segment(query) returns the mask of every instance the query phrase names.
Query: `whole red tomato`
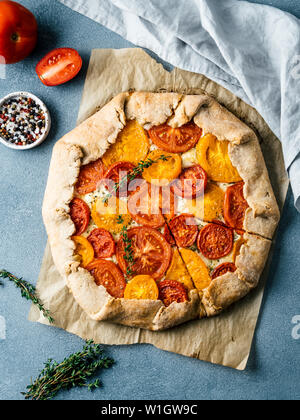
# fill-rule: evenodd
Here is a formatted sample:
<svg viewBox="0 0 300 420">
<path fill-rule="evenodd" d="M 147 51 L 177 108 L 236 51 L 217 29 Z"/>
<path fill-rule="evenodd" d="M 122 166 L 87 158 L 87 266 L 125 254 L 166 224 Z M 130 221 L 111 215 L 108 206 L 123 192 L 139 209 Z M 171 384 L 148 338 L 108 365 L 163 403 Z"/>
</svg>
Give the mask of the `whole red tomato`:
<svg viewBox="0 0 300 420">
<path fill-rule="evenodd" d="M 18 62 L 24 59 L 31 53 L 35 46 L 37 41 L 37 22 L 33 14 L 28 9 L 17 3 L 12 1 L 0 0 L 0 60 L 3 56 L 5 64 L 10 64 Z"/>
</svg>

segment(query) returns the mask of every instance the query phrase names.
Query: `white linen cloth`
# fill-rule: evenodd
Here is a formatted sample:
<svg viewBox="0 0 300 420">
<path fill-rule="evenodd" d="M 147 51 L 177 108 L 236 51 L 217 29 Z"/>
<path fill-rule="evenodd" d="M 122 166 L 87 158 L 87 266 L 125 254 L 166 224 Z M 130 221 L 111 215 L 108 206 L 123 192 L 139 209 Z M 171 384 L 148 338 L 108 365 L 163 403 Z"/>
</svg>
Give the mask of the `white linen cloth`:
<svg viewBox="0 0 300 420">
<path fill-rule="evenodd" d="M 295 198 L 295 205 L 300 213 L 300 72 L 300 20 L 289 14 L 272 7 L 235 0 L 58 0 L 66 5 L 100 23 L 136 45 L 152 50 L 163 59 L 173 65 L 185 70 L 203 74 L 230 90 L 249 104 L 256 108 L 283 144 L 286 167 L 289 173 Z"/>
</svg>

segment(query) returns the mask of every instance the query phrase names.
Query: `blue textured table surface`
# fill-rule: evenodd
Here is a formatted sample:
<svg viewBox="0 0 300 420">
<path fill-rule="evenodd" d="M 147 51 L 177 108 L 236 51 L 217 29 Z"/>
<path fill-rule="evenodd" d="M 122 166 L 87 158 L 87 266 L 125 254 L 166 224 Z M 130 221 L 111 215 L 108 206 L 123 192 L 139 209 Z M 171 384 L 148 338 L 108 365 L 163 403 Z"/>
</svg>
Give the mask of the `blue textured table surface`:
<svg viewBox="0 0 300 420">
<path fill-rule="evenodd" d="M 300 399 L 300 366 L 299 351 L 300 341 L 292 337 L 292 319 L 300 313 L 299 295 L 300 241 L 300 217 L 294 208 L 292 196 L 290 191 L 281 224 L 268 284 L 248 367 L 243 373 L 160 351 L 150 346 L 107 347 L 107 352 L 118 362 L 113 368 L 101 375 L 105 386 L 91 395 L 87 390 L 76 390 L 58 395 L 60 399 L 227 399 Z M 0 266 L 35 283 L 39 272 L 46 240 L 46 236 L 41 217 L 41 207 L 52 147 L 61 136 L 75 126 L 81 96 L 90 53 L 92 48 L 120 48 L 130 46 L 127 42 L 99 25 L 63 6 L 55 0 L 19 0 L 22 4 L 31 9 L 38 18 L 40 35 L 38 47 L 33 55 L 24 62 L 8 67 L 6 80 L 0 80 L 0 97 L 17 90 L 28 90 L 42 98 L 48 105 L 53 118 L 53 126 L 50 137 L 41 147 L 29 152 L 12 151 L 0 145 L 1 160 L 0 171 Z M 81 349 L 84 341 L 64 331 L 28 322 L 29 303 L 19 297 L 19 292 L 9 283 L 0 289 L 0 322 L 6 321 L 6 339 L 0 336 L 0 399 L 23 399 L 19 392 L 24 391 L 31 378 L 36 376 L 49 356 L 61 361 L 68 354 Z M 59 46 L 69 46 L 78 49 L 84 59 L 84 68 L 79 77 L 67 85 L 55 88 L 47 88 L 40 83 L 35 73 L 35 63 L 48 51 Z M 296 0 L 254 1 L 279 7 L 300 17 L 300 3 Z"/>
</svg>

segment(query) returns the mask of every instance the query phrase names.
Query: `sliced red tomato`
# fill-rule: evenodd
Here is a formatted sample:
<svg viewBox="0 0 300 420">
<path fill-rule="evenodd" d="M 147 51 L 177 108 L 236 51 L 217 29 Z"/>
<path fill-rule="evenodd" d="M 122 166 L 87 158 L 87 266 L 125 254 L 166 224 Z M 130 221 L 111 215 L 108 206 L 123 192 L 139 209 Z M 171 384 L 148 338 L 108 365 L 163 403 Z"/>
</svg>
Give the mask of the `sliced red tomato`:
<svg viewBox="0 0 300 420">
<path fill-rule="evenodd" d="M 198 231 L 198 227 L 195 219 L 193 215 L 187 214 L 183 214 L 176 217 L 169 222 L 169 227 L 178 247 L 183 248 L 189 247 L 193 245 L 197 239 Z"/>
<path fill-rule="evenodd" d="M 235 228 L 241 230 L 244 228 L 244 221 L 246 210 L 250 207 L 244 197 L 243 189 L 245 184 L 242 182 L 232 186 L 227 189 L 225 196 L 224 213 L 224 217 L 226 222 L 230 227 Z"/>
<path fill-rule="evenodd" d="M 117 266 L 117 265 L 110 261 L 103 260 L 99 259 L 94 261 L 87 266 L 87 270 L 91 273 L 94 278 L 97 285 L 100 286 L 104 286 L 110 295 L 115 298 L 123 298 L 126 286 L 126 282 L 123 274 Z"/>
<path fill-rule="evenodd" d="M 228 227 L 225 223 L 220 220 L 216 219 L 213 219 L 211 223 L 223 226 L 224 227 Z"/>
<path fill-rule="evenodd" d="M 174 302 L 178 303 L 182 303 L 188 300 L 188 294 L 187 290 L 183 284 L 176 281 L 172 281 L 166 280 L 158 284 L 160 294 L 159 295 L 159 299 L 163 302 L 166 307 L 170 306 Z"/>
<path fill-rule="evenodd" d="M 172 153 L 184 153 L 196 146 L 202 135 L 202 129 L 195 124 L 191 122 L 179 128 L 173 128 L 166 124 L 154 127 L 149 130 L 149 135 L 153 143 L 157 146 L 162 150 Z"/>
<path fill-rule="evenodd" d="M 237 269 L 234 263 L 224 263 L 220 265 L 213 271 L 212 276 L 212 278 L 213 280 L 224 275 L 229 272 L 234 273 Z"/>
<path fill-rule="evenodd" d="M 87 165 L 82 166 L 80 172 L 78 180 L 76 186 L 76 192 L 81 195 L 89 194 L 93 192 L 98 188 L 99 182 L 103 179 L 105 172 L 105 168 L 103 163 L 101 159 L 100 159 Z"/>
<path fill-rule="evenodd" d="M 148 227 L 153 228 L 159 228 L 163 226 L 165 222 L 162 212 L 159 205 L 160 203 L 160 193 L 158 188 L 147 183 L 145 183 L 139 190 L 132 194 L 128 201 L 128 209 L 131 216 L 138 224 Z"/>
<path fill-rule="evenodd" d="M 87 204 L 82 200 L 78 198 L 74 198 L 70 204 L 70 216 L 75 226 L 76 230 L 76 231 L 75 235 L 78 236 L 82 235 L 86 230 L 88 227 L 90 220 L 91 215 L 90 210 Z"/>
<path fill-rule="evenodd" d="M 118 195 L 119 196 L 123 197 L 128 195 L 128 184 L 130 183 L 129 174 L 133 171 L 134 167 L 133 163 L 127 162 L 117 162 L 110 167 L 105 174 L 103 179 L 113 182 L 112 186 L 108 185 L 107 188 L 110 192 Z M 127 177 L 127 183 L 122 182 L 125 177 Z M 120 188 L 116 189 L 117 184 L 120 184 Z"/>
<path fill-rule="evenodd" d="M 98 228 L 99 229 L 94 229 L 91 233 L 88 238 L 88 240 L 91 244 L 93 247 L 95 253 L 95 257 L 96 259 L 103 258 L 103 259 L 112 257 L 115 253 L 115 243 L 113 238 L 111 234 L 107 230 Z"/>
<path fill-rule="evenodd" d="M 63 84 L 71 80 L 78 74 L 82 67 L 82 60 L 78 52 L 71 48 L 58 48 L 51 51 L 37 64 L 36 69 L 37 74 L 44 85 L 49 86 L 55 86 Z"/>
<path fill-rule="evenodd" d="M 180 175 L 179 179 L 174 182 L 172 188 L 175 194 L 181 197 L 188 199 L 194 199 L 204 194 L 208 181 L 208 177 L 206 173 L 200 165 L 196 165 L 192 167 L 184 170 L 182 174 Z"/>
<path fill-rule="evenodd" d="M 176 243 L 172 234 L 169 228 L 168 224 L 165 224 L 164 231 L 164 236 L 167 241 L 170 245 L 176 245 Z"/>
<path fill-rule="evenodd" d="M 129 266 L 133 275 L 148 275 L 157 280 L 161 279 L 169 267 L 172 255 L 172 249 L 161 233 L 154 229 L 143 227 L 138 227 L 128 230 L 127 234 L 129 242 L 125 242 L 123 237 L 121 237 L 117 245 L 117 249 L 116 253 L 118 262 L 120 267 L 125 274 Z M 128 260 L 128 254 L 130 251 L 132 258 L 131 264 Z"/>
<path fill-rule="evenodd" d="M 230 254 L 233 248 L 234 238 L 234 234 L 232 229 L 225 227 L 220 224 L 209 224 L 200 230 L 197 242 L 197 245 L 202 254 L 207 258 L 212 260 L 216 260 L 224 257 Z"/>
</svg>

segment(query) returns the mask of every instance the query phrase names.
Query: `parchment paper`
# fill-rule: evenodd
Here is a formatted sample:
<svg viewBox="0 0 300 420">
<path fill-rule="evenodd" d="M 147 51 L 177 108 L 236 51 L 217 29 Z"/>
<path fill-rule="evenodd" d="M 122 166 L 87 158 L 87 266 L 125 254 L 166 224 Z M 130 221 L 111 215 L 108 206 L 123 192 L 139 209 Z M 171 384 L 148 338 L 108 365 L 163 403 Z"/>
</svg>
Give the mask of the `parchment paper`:
<svg viewBox="0 0 300 420">
<path fill-rule="evenodd" d="M 42 300 L 52 313 L 55 319 L 55 326 L 62 328 L 85 339 L 92 339 L 97 343 L 109 345 L 124 345 L 140 343 L 148 343 L 164 350 L 241 370 L 246 368 L 261 304 L 271 256 L 261 280 L 260 287 L 220 316 L 215 318 L 192 322 L 165 332 L 153 332 L 115 325 L 110 323 L 91 321 L 77 304 L 54 266 L 49 245 L 47 245 L 37 286 L 37 290 Z M 122 50 L 94 50 L 92 53 L 78 118 L 78 123 L 82 122 L 120 92 L 129 90 L 160 91 L 171 91 L 189 94 L 196 94 L 205 91 L 211 95 L 249 125 L 255 129 L 261 141 L 263 151 L 269 170 L 272 182 L 279 204 L 282 210 L 289 183 L 284 164 L 281 143 L 270 130 L 258 113 L 227 90 L 203 76 L 175 69 L 171 74 L 141 49 L 124 49 Z M 33 305 L 29 315 L 29 320 L 49 325 L 47 321 Z"/>
</svg>

